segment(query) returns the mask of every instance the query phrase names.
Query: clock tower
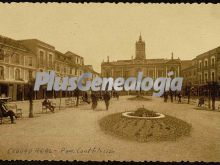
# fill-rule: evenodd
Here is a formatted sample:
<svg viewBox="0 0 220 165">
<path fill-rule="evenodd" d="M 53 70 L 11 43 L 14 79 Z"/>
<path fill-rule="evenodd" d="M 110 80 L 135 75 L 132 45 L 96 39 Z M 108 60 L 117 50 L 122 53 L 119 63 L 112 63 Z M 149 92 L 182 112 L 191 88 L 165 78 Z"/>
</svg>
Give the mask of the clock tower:
<svg viewBox="0 0 220 165">
<path fill-rule="evenodd" d="M 135 59 L 137 59 L 141 60 L 146 59 L 145 48 L 145 43 L 146 42 L 142 41 L 142 38 L 140 34 L 139 39 L 136 43 L 136 52 Z"/>
</svg>

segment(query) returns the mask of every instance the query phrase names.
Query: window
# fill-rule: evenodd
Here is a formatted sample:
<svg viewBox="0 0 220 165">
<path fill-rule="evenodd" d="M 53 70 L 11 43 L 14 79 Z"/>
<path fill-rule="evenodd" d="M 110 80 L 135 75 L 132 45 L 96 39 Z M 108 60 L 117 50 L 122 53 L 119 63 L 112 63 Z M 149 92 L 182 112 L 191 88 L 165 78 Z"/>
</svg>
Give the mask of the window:
<svg viewBox="0 0 220 165">
<path fill-rule="evenodd" d="M 30 80 L 33 78 L 32 75 L 33 72 L 30 70 L 29 71 L 29 77 L 28 75 L 29 79 Z"/>
<path fill-rule="evenodd" d="M 5 50 L 1 49 L 0 52 L 0 60 L 4 60 L 5 52 Z"/>
<path fill-rule="evenodd" d="M 21 70 L 17 69 L 15 71 L 15 80 L 20 80 L 20 71 Z"/>
<path fill-rule="evenodd" d="M 64 72 L 66 75 L 66 68 L 64 68 Z"/>
<path fill-rule="evenodd" d="M 49 54 L 49 66 L 52 66 L 52 54 Z"/>
<path fill-rule="evenodd" d="M 60 72 L 60 67 L 61 66 L 57 65 L 57 71 Z"/>
<path fill-rule="evenodd" d="M 129 77 L 129 71 L 125 71 L 124 73 L 124 77 L 127 78 Z"/>
<path fill-rule="evenodd" d="M 204 62 L 204 66 L 207 67 L 208 67 L 208 59 L 205 59 Z"/>
<path fill-rule="evenodd" d="M 32 57 L 28 57 L 27 62 L 28 60 L 28 66 L 32 66 Z"/>
<path fill-rule="evenodd" d="M 39 65 L 42 66 L 43 66 L 44 61 L 43 56 L 44 58 L 44 54 L 43 51 L 40 51 L 39 61 Z"/>
<path fill-rule="evenodd" d="M 215 72 L 212 72 L 211 75 L 211 80 L 214 81 L 215 81 Z"/>
<path fill-rule="evenodd" d="M 163 75 L 163 71 L 162 70 L 158 70 L 158 77 L 162 77 Z"/>
<path fill-rule="evenodd" d="M 215 66 L 215 57 L 212 57 L 211 60 L 211 66 Z"/>
<path fill-rule="evenodd" d="M 202 75 L 200 73 L 199 81 L 201 85 L 202 82 Z"/>
<path fill-rule="evenodd" d="M 204 76 L 205 83 L 209 82 L 208 81 L 208 73 L 205 73 Z"/>
<path fill-rule="evenodd" d="M 4 79 L 4 67 L 2 66 L 0 66 L 0 79 Z"/>
<path fill-rule="evenodd" d="M 15 54 L 15 63 L 18 64 L 20 63 L 20 58 L 19 54 Z"/>
<path fill-rule="evenodd" d="M 79 75 L 77 73 L 79 72 L 77 71 L 79 70 L 75 69 L 75 75 Z"/>
<path fill-rule="evenodd" d="M 199 67 L 201 70 L 202 66 L 202 61 L 199 61 Z"/>
</svg>

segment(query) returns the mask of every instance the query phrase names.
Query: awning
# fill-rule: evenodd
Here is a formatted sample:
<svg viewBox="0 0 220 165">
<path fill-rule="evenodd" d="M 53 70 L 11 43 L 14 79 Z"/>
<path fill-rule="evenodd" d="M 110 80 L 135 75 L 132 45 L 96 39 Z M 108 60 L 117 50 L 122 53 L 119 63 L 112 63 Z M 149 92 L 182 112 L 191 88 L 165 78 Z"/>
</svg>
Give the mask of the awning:
<svg viewBox="0 0 220 165">
<path fill-rule="evenodd" d="M 14 81 L 10 80 L 12 81 L 8 80 L 0 80 L 0 84 L 27 84 L 29 82 L 21 81 Z"/>
</svg>

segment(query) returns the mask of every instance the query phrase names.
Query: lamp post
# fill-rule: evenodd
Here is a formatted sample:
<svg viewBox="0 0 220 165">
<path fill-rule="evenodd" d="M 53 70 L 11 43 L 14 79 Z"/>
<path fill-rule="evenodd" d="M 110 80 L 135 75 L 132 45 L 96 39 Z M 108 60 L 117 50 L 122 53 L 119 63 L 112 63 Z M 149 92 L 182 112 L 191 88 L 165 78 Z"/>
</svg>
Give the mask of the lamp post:
<svg viewBox="0 0 220 165">
<path fill-rule="evenodd" d="M 30 79 L 28 82 L 29 91 L 29 95 L 28 100 L 29 98 L 29 118 L 33 118 L 34 117 L 33 112 L 33 101 L 34 91 L 33 87 L 34 83 L 34 79 Z"/>
<path fill-rule="evenodd" d="M 188 100 L 188 105 L 190 103 L 191 89 L 191 85 L 192 87 L 191 82 L 189 82 L 187 86 L 187 90 Z"/>
</svg>

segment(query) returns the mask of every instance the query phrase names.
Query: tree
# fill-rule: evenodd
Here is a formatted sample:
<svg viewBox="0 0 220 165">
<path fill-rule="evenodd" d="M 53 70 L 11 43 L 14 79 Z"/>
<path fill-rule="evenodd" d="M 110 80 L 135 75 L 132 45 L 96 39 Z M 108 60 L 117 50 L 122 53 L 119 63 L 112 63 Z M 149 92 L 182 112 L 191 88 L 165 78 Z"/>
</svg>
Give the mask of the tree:
<svg viewBox="0 0 220 165">
<path fill-rule="evenodd" d="M 187 86 L 187 90 L 188 100 L 188 105 L 190 103 L 191 89 L 191 85 L 192 87 L 191 82 L 189 82 Z"/>
</svg>

